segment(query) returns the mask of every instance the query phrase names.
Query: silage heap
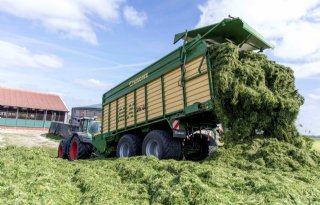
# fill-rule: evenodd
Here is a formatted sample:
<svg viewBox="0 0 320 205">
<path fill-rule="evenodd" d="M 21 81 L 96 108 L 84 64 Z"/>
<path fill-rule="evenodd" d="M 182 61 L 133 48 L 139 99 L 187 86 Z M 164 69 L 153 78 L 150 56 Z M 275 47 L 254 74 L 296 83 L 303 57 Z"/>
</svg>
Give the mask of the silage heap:
<svg viewBox="0 0 320 205">
<path fill-rule="evenodd" d="M 52 153 L 47 150 L 38 148 L 9 147 L 0 149 L 0 204 L 140 204 L 286 204 L 320 204 L 320 173 L 319 166 L 310 168 L 298 165 L 296 171 L 283 171 L 289 167 L 287 161 L 291 157 L 293 165 L 304 160 L 305 153 L 299 153 L 298 148 L 288 143 L 282 142 L 278 144 L 277 139 L 267 140 L 255 139 L 251 145 L 238 145 L 228 149 L 221 149 L 209 159 L 201 163 L 188 161 L 164 160 L 159 160 L 153 157 L 148 158 L 143 156 L 117 159 L 102 159 L 71 161 L 56 158 L 56 150 Z M 268 159 L 269 155 L 263 156 L 267 149 L 274 149 L 276 158 L 281 160 Z M 286 151 L 298 152 L 295 157 L 290 156 L 286 157 Z M 254 158 L 259 154 L 262 159 Z M 282 149 L 286 145 L 288 149 Z"/>
<path fill-rule="evenodd" d="M 270 138 L 271 137 L 293 143 L 299 135 L 294 124 L 300 108 L 304 101 L 303 97 L 298 93 L 295 87 L 295 80 L 292 69 L 276 63 L 267 59 L 266 55 L 258 53 L 245 51 L 239 52 L 237 47 L 229 42 L 221 45 L 214 45 L 209 48 L 213 70 L 213 77 L 215 101 L 215 109 L 217 117 L 223 122 L 224 126 L 231 129 L 226 135 L 227 141 L 232 142 L 250 141 L 257 136 L 256 131 L 264 130 L 264 137 Z"/>
<path fill-rule="evenodd" d="M 205 164 L 214 164 L 224 166 L 236 167 L 242 170 L 263 169 L 268 168 L 286 171 L 290 171 L 299 170 L 305 168 L 319 168 L 320 158 L 319 153 L 311 150 L 312 145 L 312 141 L 308 139 L 304 139 L 298 132 L 295 126 L 295 121 L 299 112 L 300 106 L 304 103 L 304 98 L 300 95 L 295 87 L 295 79 L 292 69 L 268 60 L 266 55 L 260 53 L 245 51 L 238 51 L 238 47 L 230 43 L 224 43 L 226 44 L 214 45 L 209 48 L 211 58 L 215 99 L 215 114 L 229 130 L 224 134 L 223 139 L 226 143 L 226 148 L 220 149 L 206 160 Z"/>
</svg>

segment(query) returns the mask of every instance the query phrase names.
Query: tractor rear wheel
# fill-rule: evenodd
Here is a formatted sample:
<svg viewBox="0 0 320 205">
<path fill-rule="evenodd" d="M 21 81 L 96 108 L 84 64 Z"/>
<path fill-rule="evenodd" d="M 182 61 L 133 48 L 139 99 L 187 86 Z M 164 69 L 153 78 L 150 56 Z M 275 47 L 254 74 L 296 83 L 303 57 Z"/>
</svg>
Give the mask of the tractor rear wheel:
<svg viewBox="0 0 320 205">
<path fill-rule="evenodd" d="M 182 151 L 181 146 L 181 142 L 177 139 L 173 138 L 171 134 L 168 132 L 161 130 L 153 130 L 147 134 L 143 142 L 142 147 L 142 151 L 143 155 L 151 156 L 151 155 L 155 156 L 160 159 L 174 159 L 179 160 L 181 157 L 181 153 Z"/>
<path fill-rule="evenodd" d="M 74 160 L 83 159 L 87 159 L 91 157 L 92 151 L 93 149 L 91 144 L 81 142 L 79 138 L 76 136 L 74 136 L 71 141 L 70 143 L 68 155 L 69 160 L 73 161 Z"/>
<path fill-rule="evenodd" d="M 141 153 L 142 139 L 138 136 L 131 134 L 126 134 L 122 136 L 118 143 L 116 153 L 117 157 L 129 157 L 139 155 L 141 155 Z"/>
<path fill-rule="evenodd" d="M 199 161 L 204 160 L 209 154 L 209 147 L 211 138 L 209 135 L 201 134 L 203 135 L 198 134 L 194 134 L 194 136 L 189 139 L 186 139 L 185 143 L 184 144 L 184 155 L 186 160 Z"/>
<path fill-rule="evenodd" d="M 67 159 L 68 157 L 68 151 L 70 140 L 66 139 L 64 139 L 60 141 L 58 148 L 58 157 L 60 158 Z"/>
</svg>

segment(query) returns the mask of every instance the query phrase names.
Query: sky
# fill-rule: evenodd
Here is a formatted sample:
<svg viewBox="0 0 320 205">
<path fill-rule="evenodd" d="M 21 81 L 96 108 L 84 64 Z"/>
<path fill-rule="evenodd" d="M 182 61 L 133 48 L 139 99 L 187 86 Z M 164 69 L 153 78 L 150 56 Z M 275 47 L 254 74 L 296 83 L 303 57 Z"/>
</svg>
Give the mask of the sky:
<svg viewBox="0 0 320 205">
<path fill-rule="evenodd" d="M 65 102 L 69 109 L 75 106 L 80 106 L 101 103 L 103 93 L 178 47 L 180 45 L 173 45 L 173 34 L 218 22 L 229 15 L 241 18 L 271 42 L 276 48 L 265 51 L 269 58 L 292 68 L 295 74 L 297 90 L 305 97 L 305 103 L 301 108 L 297 122 L 298 128 L 302 134 L 320 135 L 320 4 L 320 0 L 218 0 L 174 0 L 153 1 L 141 0 L 66 0 L 62 1 L 50 0 L 0 0 L 0 86 L 59 94 Z"/>
</svg>

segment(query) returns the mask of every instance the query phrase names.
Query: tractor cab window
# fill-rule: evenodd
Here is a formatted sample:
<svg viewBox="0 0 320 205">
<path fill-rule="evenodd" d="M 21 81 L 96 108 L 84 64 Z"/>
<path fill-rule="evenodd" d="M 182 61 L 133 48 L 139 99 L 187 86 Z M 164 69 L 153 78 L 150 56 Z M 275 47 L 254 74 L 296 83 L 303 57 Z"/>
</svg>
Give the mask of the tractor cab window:
<svg viewBox="0 0 320 205">
<path fill-rule="evenodd" d="M 80 122 L 79 127 L 81 132 L 86 132 L 88 125 L 88 121 L 86 120 L 80 120 Z"/>
<path fill-rule="evenodd" d="M 99 133 L 101 129 L 101 122 L 93 121 L 90 126 L 89 129 L 89 133 L 93 135 Z"/>
</svg>

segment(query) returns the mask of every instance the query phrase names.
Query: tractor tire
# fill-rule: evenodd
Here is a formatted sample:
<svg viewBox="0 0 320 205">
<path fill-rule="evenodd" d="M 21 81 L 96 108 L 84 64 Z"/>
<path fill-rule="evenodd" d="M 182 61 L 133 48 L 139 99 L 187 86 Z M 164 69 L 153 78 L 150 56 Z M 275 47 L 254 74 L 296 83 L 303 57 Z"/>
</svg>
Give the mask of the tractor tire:
<svg viewBox="0 0 320 205">
<path fill-rule="evenodd" d="M 184 155 L 186 160 L 196 161 L 200 161 L 205 159 L 209 154 L 210 150 L 209 149 L 211 137 L 208 135 L 202 134 L 202 138 L 200 135 L 201 134 L 194 134 L 194 137 L 189 139 L 190 140 L 186 140 L 184 146 L 185 146 Z M 189 146 L 193 147 L 195 146 L 196 151 L 192 150 L 194 151 L 192 153 L 188 152 L 188 151 L 187 147 L 191 147 Z"/>
<path fill-rule="evenodd" d="M 126 134 L 122 136 L 118 143 L 116 153 L 117 157 L 129 157 L 134 156 L 141 155 L 141 153 L 142 139 L 138 136 L 136 136 L 132 134 Z"/>
<path fill-rule="evenodd" d="M 142 145 L 142 151 L 143 155 L 151 156 L 151 155 L 155 156 L 160 159 L 174 159 L 179 160 L 181 157 L 182 150 L 181 146 L 181 142 L 177 139 L 173 138 L 171 134 L 168 132 L 161 130 L 153 130 L 148 133 L 145 138 Z"/>
<path fill-rule="evenodd" d="M 80 141 L 80 139 L 76 136 L 74 136 L 71 141 L 70 143 L 68 155 L 69 160 L 73 161 L 76 160 L 82 159 L 86 159 L 90 158 L 92 153 L 93 149 L 92 145 L 88 143 L 84 143 Z"/>
<path fill-rule="evenodd" d="M 66 139 L 64 139 L 60 141 L 58 148 L 58 158 L 67 159 L 68 157 L 68 150 L 70 142 L 70 140 Z"/>
</svg>

